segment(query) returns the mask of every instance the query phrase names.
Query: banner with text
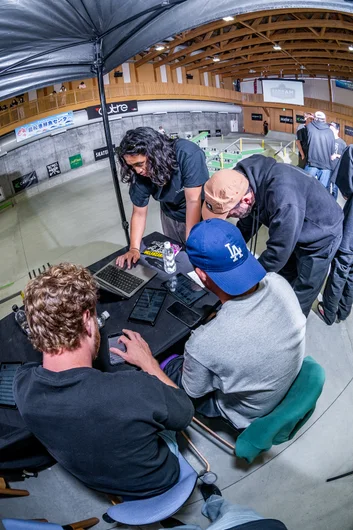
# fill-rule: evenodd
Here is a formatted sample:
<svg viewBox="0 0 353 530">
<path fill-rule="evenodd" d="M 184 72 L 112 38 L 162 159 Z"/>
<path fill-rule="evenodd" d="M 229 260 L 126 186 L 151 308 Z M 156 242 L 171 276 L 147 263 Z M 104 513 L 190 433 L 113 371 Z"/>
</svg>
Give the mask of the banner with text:
<svg viewBox="0 0 353 530">
<path fill-rule="evenodd" d="M 264 102 L 281 103 L 289 103 L 295 105 L 304 105 L 303 83 L 298 81 L 293 81 L 282 79 L 270 80 L 262 80 Z"/>
<path fill-rule="evenodd" d="M 23 190 L 30 187 L 31 186 L 38 183 L 38 180 L 37 175 L 35 171 L 31 172 L 13 180 L 12 183 L 14 190 L 15 193 L 18 193 Z"/>
<path fill-rule="evenodd" d="M 109 154 L 107 146 L 99 148 L 93 150 L 94 156 L 95 161 L 101 160 L 109 157 Z M 115 145 L 113 143 L 113 149 L 115 149 Z"/>
<path fill-rule="evenodd" d="M 138 111 L 138 105 L 136 100 L 131 100 L 133 101 L 117 102 L 107 104 L 107 110 L 108 116 L 119 114 L 124 114 Z M 102 117 L 101 106 L 92 106 L 86 108 L 87 115 L 88 119 L 96 119 Z"/>
<path fill-rule="evenodd" d="M 280 123 L 284 123 L 293 124 L 293 117 L 290 116 L 280 115 Z"/>
<path fill-rule="evenodd" d="M 22 126 L 15 129 L 16 139 L 17 142 L 20 142 L 38 135 L 49 132 L 61 128 L 63 128 L 74 125 L 73 114 L 72 110 L 67 112 L 63 113 L 41 119 L 31 123 L 22 125 Z"/>
</svg>

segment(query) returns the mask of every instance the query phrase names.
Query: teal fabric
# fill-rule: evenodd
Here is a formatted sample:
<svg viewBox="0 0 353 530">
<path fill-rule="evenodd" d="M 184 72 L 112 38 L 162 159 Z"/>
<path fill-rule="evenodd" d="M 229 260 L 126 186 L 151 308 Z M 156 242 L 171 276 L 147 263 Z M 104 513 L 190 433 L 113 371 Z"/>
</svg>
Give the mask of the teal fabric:
<svg viewBox="0 0 353 530">
<path fill-rule="evenodd" d="M 277 407 L 269 414 L 263 417 L 257 419 L 239 435 L 236 442 L 235 451 L 236 456 L 244 459 L 251 463 L 261 452 L 268 451 L 273 445 L 277 445 L 292 439 L 297 432 L 308 420 L 315 410 L 316 403 L 322 391 L 325 380 L 325 374 L 324 369 L 311 357 L 309 356 L 304 359 L 302 367 L 297 377 L 286 395 Z"/>
</svg>

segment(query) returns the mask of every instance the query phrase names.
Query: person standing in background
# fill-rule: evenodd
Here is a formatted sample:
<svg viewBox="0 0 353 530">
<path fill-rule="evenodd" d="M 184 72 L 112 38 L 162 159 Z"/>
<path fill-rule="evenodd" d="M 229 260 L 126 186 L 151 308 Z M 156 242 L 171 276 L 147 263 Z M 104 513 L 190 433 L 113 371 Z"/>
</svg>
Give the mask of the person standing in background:
<svg viewBox="0 0 353 530">
<path fill-rule="evenodd" d="M 304 169 L 306 165 L 307 157 L 307 152 L 308 148 L 307 143 L 307 136 L 305 128 L 314 118 L 313 114 L 305 112 L 304 114 L 305 122 L 298 125 L 296 133 L 296 144 L 299 152 L 298 159 L 298 167 Z"/>
<path fill-rule="evenodd" d="M 160 125 L 158 131 L 159 133 L 165 135 L 166 133 L 164 128 Z"/>
<path fill-rule="evenodd" d="M 78 89 L 85 89 L 86 87 L 86 83 L 85 85 L 84 81 L 83 81 L 79 84 Z"/>
<path fill-rule="evenodd" d="M 266 136 L 268 133 L 269 128 L 268 123 L 269 122 L 265 121 L 263 123 L 263 134 Z"/>
<path fill-rule="evenodd" d="M 330 122 L 330 128 L 334 134 L 335 140 L 335 151 L 331 158 L 332 158 L 332 171 L 330 183 L 330 192 L 334 197 L 337 201 L 338 193 L 338 188 L 335 183 L 337 171 L 336 170 L 338 166 L 341 156 L 347 145 L 345 141 L 339 137 L 339 124 L 335 122 Z"/>
<path fill-rule="evenodd" d="M 343 212 L 344 213 L 343 228 L 343 237 L 338 250 L 332 263 L 330 272 L 323 295 L 323 301 L 318 304 L 318 313 L 322 319 L 326 324 L 331 325 L 335 322 L 345 321 L 351 312 L 353 301 L 353 145 L 350 145 L 343 153 L 339 163 L 336 182 L 339 189 L 346 200 Z"/>
<path fill-rule="evenodd" d="M 305 171 L 316 178 L 329 190 L 329 186 L 332 168 L 332 162 L 331 158 L 335 150 L 335 139 L 332 131 L 326 121 L 326 117 L 324 113 L 319 111 L 314 114 L 314 120 L 306 126 L 306 140 L 308 148 L 307 163 L 304 169 Z"/>
<path fill-rule="evenodd" d="M 161 204 L 161 221 L 163 232 L 167 237 L 184 244 L 192 227 L 201 220 L 201 208 L 202 188 L 209 176 L 204 152 L 193 142 L 183 139 L 171 139 L 150 127 L 140 127 L 127 132 L 117 149 L 118 158 L 121 168 L 121 174 L 122 182 L 129 184 L 130 197 L 133 203 L 133 211 L 131 221 L 131 239 L 130 250 L 125 254 L 117 258 L 117 265 L 123 267 L 126 261 L 129 268 L 140 259 L 140 246 L 146 224 L 149 200 L 151 196 Z"/>
</svg>

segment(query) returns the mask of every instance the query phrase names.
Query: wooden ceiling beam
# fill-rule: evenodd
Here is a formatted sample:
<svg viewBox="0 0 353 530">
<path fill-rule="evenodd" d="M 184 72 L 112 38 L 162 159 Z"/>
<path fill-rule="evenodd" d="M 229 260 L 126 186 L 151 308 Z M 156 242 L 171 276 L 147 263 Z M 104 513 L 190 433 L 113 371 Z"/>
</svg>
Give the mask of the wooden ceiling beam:
<svg viewBox="0 0 353 530">
<path fill-rule="evenodd" d="M 256 33 L 262 33 L 264 40 L 283 44 L 288 38 L 288 33 L 271 35 L 271 38 L 266 37 L 262 32 L 266 29 L 261 24 L 262 31 L 255 31 L 247 27 L 243 29 L 230 32 L 225 35 L 214 37 L 208 41 L 208 45 L 212 45 L 231 38 L 239 38 Z M 187 56 L 183 60 L 179 61 L 183 64 L 171 64 L 172 68 L 184 65 L 207 56 L 207 52 L 202 52 L 196 56 L 191 56 L 190 53 L 198 50 L 203 47 L 196 43 L 183 50 L 182 50 L 164 59 L 160 63 L 156 63 L 156 66 L 169 63 L 174 60 L 183 56 Z M 335 33 L 334 37 L 338 37 L 339 39 L 353 41 L 353 24 L 349 24 L 349 31 L 352 32 L 348 35 L 343 35 L 341 31 Z M 317 21 L 317 23 L 327 24 L 327 27 L 334 29 L 340 28 L 340 23 L 337 21 L 326 20 L 328 21 Z M 296 24 L 299 29 L 307 29 L 307 21 L 288 21 L 287 24 Z M 309 38 L 310 33 L 301 32 L 301 38 Z M 296 35 L 300 32 L 291 34 L 289 38 L 293 38 L 297 39 Z M 316 34 L 311 38 L 316 39 L 320 38 L 320 34 Z M 278 26 L 273 26 L 272 29 L 286 29 L 284 28 L 278 28 Z M 240 39 L 237 47 L 241 46 L 242 41 Z M 228 45 L 223 48 L 224 50 L 228 49 Z M 329 25 L 333 22 L 333 26 Z M 301 23 L 301 27 L 297 25 Z M 287 29 L 292 29 L 288 27 Z"/>
<path fill-rule="evenodd" d="M 228 45 L 221 51 L 225 52 L 229 50 L 232 54 L 224 55 L 219 55 L 220 59 L 223 60 L 238 56 L 241 54 L 248 53 L 248 49 L 241 49 L 245 46 L 261 44 L 265 46 L 269 45 L 260 38 L 254 38 L 246 42 L 239 41 Z M 186 67 L 186 69 L 193 69 L 196 67 L 202 67 L 213 63 L 212 59 L 207 59 L 201 63 L 199 61 L 202 59 L 208 58 L 211 54 L 207 51 L 192 57 L 190 61 L 189 56 L 186 59 L 171 65 L 171 69 L 191 63 L 196 63 Z M 290 37 L 293 42 L 286 44 L 286 49 L 302 49 L 303 45 L 302 42 L 296 42 L 299 41 L 308 41 L 317 40 L 316 36 L 315 36 L 310 33 L 297 33 Z M 315 43 L 305 42 L 304 46 L 306 45 L 312 49 L 316 49 L 321 50 L 324 45 L 327 46 L 326 42 L 318 45 Z M 342 50 L 342 45 L 336 40 L 332 48 L 330 43 L 329 47 L 333 50 L 338 49 Z M 353 33 L 347 38 L 346 36 L 345 40 L 353 43 Z M 336 35 L 340 38 L 342 38 L 342 34 L 340 33 Z M 277 36 L 276 41 L 283 43 Z"/>
<path fill-rule="evenodd" d="M 271 22 L 272 17 L 283 14 L 287 14 L 289 10 L 283 9 L 277 10 L 266 10 L 262 12 L 241 14 L 235 17 L 235 21 L 226 22 L 221 19 L 182 33 L 175 36 L 174 39 L 178 44 L 186 43 L 197 37 L 219 29 L 224 28 L 238 24 L 239 22 L 256 19 L 256 21 L 260 21 L 266 16 L 270 18 L 270 26 L 276 25 L 276 23 Z M 143 58 L 136 63 L 136 68 L 163 55 L 163 51 L 158 52 L 150 49 Z M 341 27 L 347 24 L 353 26 L 345 20 L 343 22 L 339 20 L 334 21 L 328 20 L 322 20 L 323 25 L 320 25 L 320 21 L 316 21 L 317 27 L 320 27 L 320 32 L 324 28 L 332 26 L 328 25 L 324 23 L 336 22 L 338 25 L 333 27 Z M 303 15 L 308 13 L 312 13 L 313 10 L 309 8 L 305 8 L 301 9 L 292 9 L 290 13 L 293 15 L 297 13 Z M 271 31 L 270 27 L 266 28 L 261 28 L 267 24 L 257 24 L 254 29 L 262 31 Z M 323 13 L 327 16 L 327 10 L 323 9 L 317 9 L 315 13 Z M 174 54 L 173 60 L 174 60 L 182 55 L 177 56 Z M 169 59 L 159 65 L 166 64 L 169 60 Z M 286 21 L 278 23 L 284 25 Z M 277 26 L 280 28 L 284 26 Z"/>
<path fill-rule="evenodd" d="M 239 55 L 239 58 L 233 61 L 221 64 L 217 63 L 211 62 L 212 64 L 205 68 L 199 70 L 204 71 L 211 72 L 217 71 L 217 73 L 222 70 L 226 70 L 230 68 L 239 64 L 246 64 L 251 62 L 255 63 L 264 60 L 277 60 L 278 58 L 275 54 L 270 47 L 266 47 L 269 52 L 272 52 L 268 54 L 258 54 L 258 58 L 256 62 L 256 55 L 254 51 L 252 54 L 252 62 L 247 59 L 242 59 Z M 336 63 L 336 59 L 346 61 L 352 61 L 352 67 L 353 65 L 353 56 L 348 53 L 338 54 L 333 58 L 330 54 L 320 54 L 320 59 L 326 58 L 326 60 L 329 64 L 332 60 Z M 300 53 L 295 53 L 291 54 L 302 63 L 305 57 L 312 57 L 316 59 L 318 55 L 316 51 L 304 51 Z M 322 50 L 322 47 L 317 49 Z"/>
</svg>

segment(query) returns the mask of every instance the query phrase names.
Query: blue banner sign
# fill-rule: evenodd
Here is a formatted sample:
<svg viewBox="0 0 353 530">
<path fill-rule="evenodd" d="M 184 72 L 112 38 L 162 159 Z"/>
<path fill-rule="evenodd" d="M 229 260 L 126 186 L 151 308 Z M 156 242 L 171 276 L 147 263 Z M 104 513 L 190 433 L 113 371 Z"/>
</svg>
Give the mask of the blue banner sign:
<svg viewBox="0 0 353 530">
<path fill-rule="evenodd" d="M 47 117 L 28 124 L 23 125 L 15 129 L 16 137 L 16 141 L 19 142 L 33 137 L 41 134 L 53 131 L 60 128 L 64 128 L 73 125 L 73 111 L 69 111 L 63 113 L 52 116 Z"/>
<path fill-rule="evenodd" d="M 353 90 L 353 81 L 345 80 L 336 80 L 336 87 L 341 88 L 352 90 Z"/>
</svg>

